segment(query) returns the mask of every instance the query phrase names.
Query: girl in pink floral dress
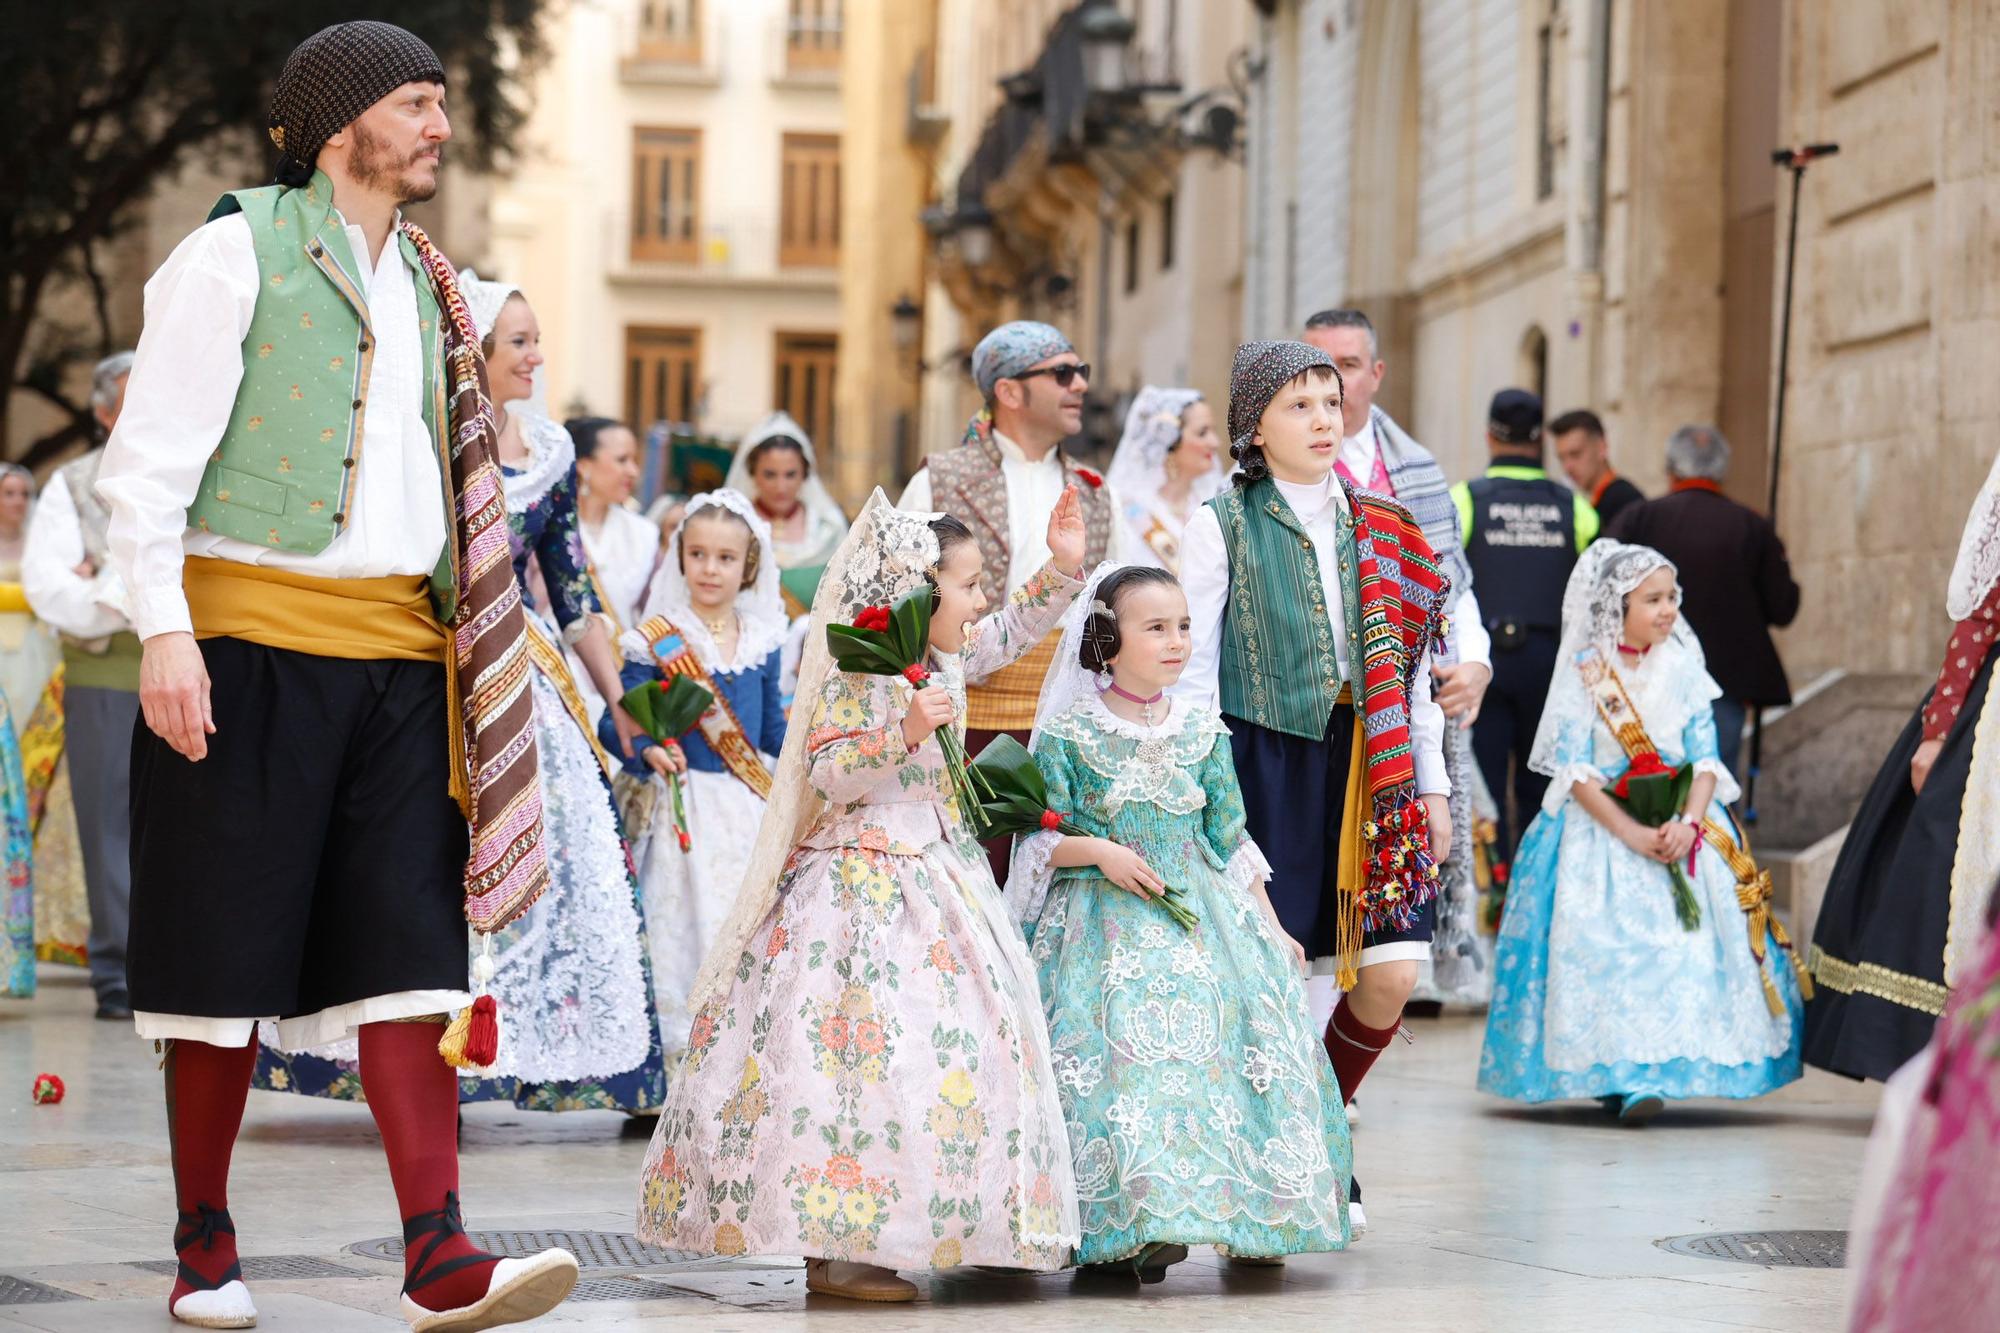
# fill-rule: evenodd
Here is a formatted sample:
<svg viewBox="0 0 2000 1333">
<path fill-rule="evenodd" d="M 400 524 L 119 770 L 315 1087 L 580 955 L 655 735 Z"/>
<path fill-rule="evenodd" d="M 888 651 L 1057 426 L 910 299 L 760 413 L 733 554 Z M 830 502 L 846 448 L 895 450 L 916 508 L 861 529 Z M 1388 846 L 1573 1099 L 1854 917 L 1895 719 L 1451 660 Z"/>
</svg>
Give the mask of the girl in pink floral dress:
<svg viewBox="0 0 2000 1333">
<path fill-rule="evenodd" d="M 797 697 L 812 713 L 788 735 L 763 828 L 735 910 L 696 984 L 686 1059 L 656 1132 L 643 1177 L 639 1230 L 653 1244 L 711 1254 L 806 1254 L 808 1290 L 874 1301 L 912 1300 L 916 1287 L 891 1272 L 975 1264 L 1046 1270 L 1064 1267 L 1079 1236 L 1075 1189 L 1034 969 L 979 848 L 950 799 L 933 731 L 962 725 L 965 683 L 1018 659 L 1054 629 L 1080 586 L 1085 530 L 1075 492 L 1066 492 L 1048 523 L 1051 563 L 983 621 L 979 547 L 955 518 L 896 512 L 877 491 L 834 558 L 817 593 Z M 929 687 L 919 690 L 898 678 L 831 671 L 823 628 L 928 585 L 934 590 Z"/>
</svg>

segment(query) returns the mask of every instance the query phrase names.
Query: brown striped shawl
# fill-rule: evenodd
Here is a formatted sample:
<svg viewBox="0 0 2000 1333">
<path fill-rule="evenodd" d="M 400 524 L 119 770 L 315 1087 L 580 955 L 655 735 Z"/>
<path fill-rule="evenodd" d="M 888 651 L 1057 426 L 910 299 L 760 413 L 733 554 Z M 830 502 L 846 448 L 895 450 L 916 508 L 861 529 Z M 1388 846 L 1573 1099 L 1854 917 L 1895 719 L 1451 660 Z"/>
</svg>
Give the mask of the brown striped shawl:
<svg viewBox="0 0 2000 1333">
<path fill-rule="evenodd" d="M 513 573 L 506 506 L 498 460 L 497 428 L 476 331 L 452 266 L 413 223 L 402 224 L 437 292 L 443 317 L 449 389 L 450 479 L 454 502 L 451 548 L 456 598 L 448 622 L 451 656 L 446 673 L 453 754 L 452 791 L 470 825 L 470 851 L 464 875 L 466 917 L 474 930 L 490 934 L 508 925 L 539 897 L 549 882 L 535 736 L 526 625 L 519 584 Z"/>
</svg>

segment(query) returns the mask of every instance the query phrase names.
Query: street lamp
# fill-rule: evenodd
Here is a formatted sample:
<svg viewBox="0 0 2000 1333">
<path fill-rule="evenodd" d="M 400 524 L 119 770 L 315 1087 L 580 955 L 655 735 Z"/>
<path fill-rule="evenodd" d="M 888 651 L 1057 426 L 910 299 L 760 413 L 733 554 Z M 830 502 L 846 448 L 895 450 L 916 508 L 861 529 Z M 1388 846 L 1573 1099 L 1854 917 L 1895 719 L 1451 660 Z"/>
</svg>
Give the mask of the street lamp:
<svg viewBox="0 0 2000 1333">
<path fill-rule="evenodd" d="M 890 308 L 892 340 L 898 352 L 907 353 L 915 348 L 921 331 L 922 309 L 905 291 Z"/>
<path fill-rule="evenodd" d="M 1136 22 L 1120 12 L 1109 0 L 1097 0 L 1085 9 L 1078 21 L 1078 31 L 1082 46 L 1086 87 L 1092 95 L 1121 96 L 1126 92 L 1126 51 L 1136 32 Z"/>
<path fill-rule="evenodd" d="M 962 205 L 957 214 L 955 232 L 961 258 L 968 267 L 982 268 L 991 261 L 994 247 L 993 214 L 982 205 L 974 202 Z"/>
</svg>

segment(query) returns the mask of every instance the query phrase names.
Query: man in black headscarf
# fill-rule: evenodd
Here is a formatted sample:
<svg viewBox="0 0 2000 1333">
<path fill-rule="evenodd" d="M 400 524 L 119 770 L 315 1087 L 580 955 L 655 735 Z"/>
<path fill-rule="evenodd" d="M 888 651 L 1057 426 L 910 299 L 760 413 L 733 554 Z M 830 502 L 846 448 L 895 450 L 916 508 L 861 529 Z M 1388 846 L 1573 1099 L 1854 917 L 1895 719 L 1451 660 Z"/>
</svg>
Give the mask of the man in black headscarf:
<svg viewBox="0 0 2000 1333">
<path fill-rule="evenodd" d="M 256 1321 L 227 1207 L 229 1162 L 257 1057 L 257 1022 L 274 1021 L 279 1045 L 295 1050 L 356 1038 L 364 1096 L 381 1132 L 407 1243 L 402 1312 L 416 1330 L 477 1330 L 544 1314 L 572 1290 L 578 1263 L 564 1250 L 507 1260 L 474 1248 L 459 1217 L 456 1076 L 440 1050 L 448 1012 L 469 1007 L 466 921 L 495 929 L 539 891 L 540 819 L 531 801 L 516 804 L 515 876 L 468 874 L 468 849 L 487 846 L 478 804 L 493 770 L 462 757 L 491 731 L 474 689 L 451 718 L 449 630 L 460 604 L 476 615 L 486 586 L 461 571 L 472 528 L 453 494 L 466 460 L 486 455 L 488 437 L 451 431 L 480 376 L 461 351 L 446 383 L 446 351 L 466 338 L 451 272 L 419 230 L 397 226 L 400 206 L 433 196 L 448 126 L 442 63 L 421 39 L 388 23 L 352 22 L 328 27 L 296 48 L 278 79 L 269 130 L 282 156 L 277 185 L 231 192 L 147 283 L 144 331 L 96 487 L 110 509 L 108 548 L 143 649 L 133 760 L 131 999 L 139 1034 L 162 1042 L 177 1206 L 174 1317 L 202 1327 L 251 1327 Z M 518 649 L 519 601 L 495 603 L 475 655 Z M 504 909 L 467 896 L 469 879 L 485 890 L 518 887 Z M 532 758 L 516 786 L 537 791 Z"/>
</svg>

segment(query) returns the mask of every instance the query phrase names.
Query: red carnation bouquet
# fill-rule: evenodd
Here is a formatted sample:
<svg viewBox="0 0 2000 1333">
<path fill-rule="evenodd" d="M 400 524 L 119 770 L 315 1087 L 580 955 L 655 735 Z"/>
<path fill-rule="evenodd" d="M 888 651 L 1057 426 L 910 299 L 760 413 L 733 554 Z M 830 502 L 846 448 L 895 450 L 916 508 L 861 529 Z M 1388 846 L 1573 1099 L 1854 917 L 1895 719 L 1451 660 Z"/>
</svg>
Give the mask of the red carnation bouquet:
<svg viewBox="0 0 2000 1333">
<path fill-rule="evenodd" d="M 1693 781 L 1693 766 L 1670 767 L 1654 751 L 1646 750 L 1635 754 L 1627 771 L 1603 790 L 1640 824 L 1654 829 L 1679 816 Z M 1698 929 L 1701 918 L 1700 906 L 1678 861 L 1666 865 L 1671 878 L 1677 918 L 1686 931 Z M 1697 827 L 1697 840 L 1689 859 L 1689 871 L 1694 870 L 1694 858 L 1700 847 L 1700 831 Z"/>
<path fill-rule="evenodd" d="M 1029 751 L 1011 736 L 1000 735 L 987 745 L 969 767 L 973 782 L 982 792 L 981 809 L 989 836 L 1033 834 L 1046 831 L 1075 836 L 1091 836 L 1067 818 L 1066 813 L 1051 808 L 1046 781 Z M 1198 922 L 1198 916 L 1184 904 L 1179 890 L 1169 885 L 1156 900 L 1175 922 L 1190 931 Z"/>
<path fill-rule="evenodd" d="M 852 624 L 829 624 L 826 628 L 827 646 L 839 672 L 902 677 L 915 689 L 926 688 L 932 677 L 924 662 L 928 651 L 933 591 L 925 583 L 904 596 L 891 607 L 871 606 L 861 609 Z M 986 836 L 978 793 L 973 789 L 963 744 L 954 726 L 945 725 L 934 732 L 943 756 L 946 778 L 964 821 L 976 836 Z"/>
<path fill-rule="evenodd" d="M 674 673 L 664 685 L 658 681 L 649 681 L 627 692 L 621 700 L 622 705 L 652 740 L 661 744 L 675 742 L 695 729 L 714 700 L 712 692 L 684 675 Z M 684 853 L 691 849 L 691 835 L 687 826 L 682 785 L 678 774 L 666 773 L 670 797 L 670 819 L 680 850 Z"/>
</svg>

